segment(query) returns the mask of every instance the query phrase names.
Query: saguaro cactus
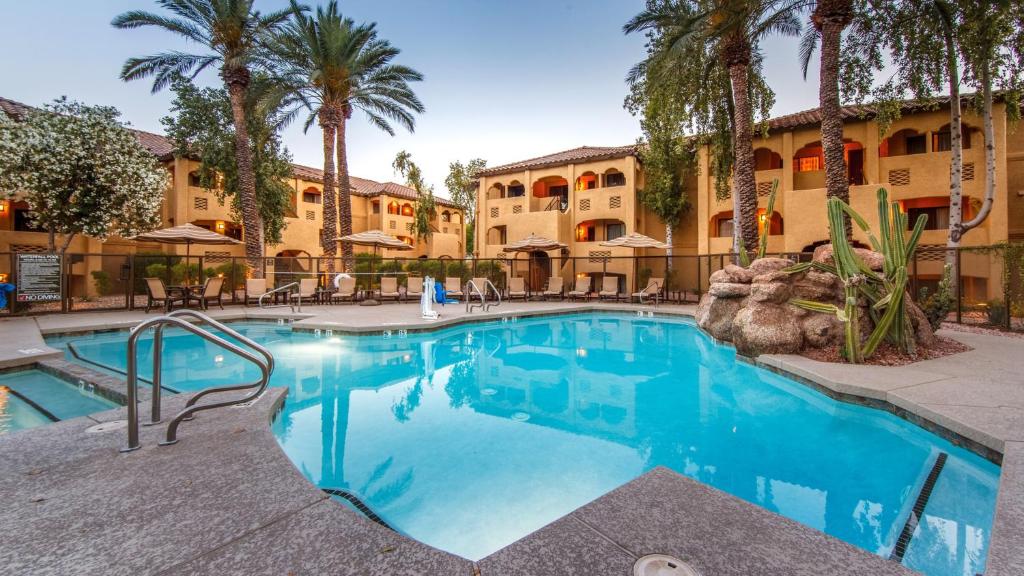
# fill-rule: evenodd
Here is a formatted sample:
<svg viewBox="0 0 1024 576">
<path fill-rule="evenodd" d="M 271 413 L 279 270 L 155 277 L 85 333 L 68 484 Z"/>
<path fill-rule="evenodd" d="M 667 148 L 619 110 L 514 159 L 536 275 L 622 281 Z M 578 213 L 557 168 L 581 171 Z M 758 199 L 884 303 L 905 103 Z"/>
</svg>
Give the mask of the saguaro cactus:
<svg viewBox="0 0 1024 576">
<path fill-rule="evenodd" d="M 833 197 L 828 199 L 828 213 L 830 234 L 833 250 L 834 267 L 818 263 L 806 263 L 789 268 L 789 272 L 799 272 L 814 267 L 834 273 L 842 280 L 844 288 L 844 304 L 842 309 L 833 304 L 797 299 L 789 301 L 794 305 L 817 312 L 833 313 L 845 324 L 844 355 L 850 363 L 859 363 L 873 355 L 882 340 L 887 340 L 904 352 L 914 353 L 915 342 L 906 310 L 905 294 L 908 278 L 907 265 L 914 252 L 928 217 L 921 214 L 909 236 L 905 238 L 904 232 L 907 228 L 908 218 L 896 201 L 889 203 L 887 191 L 881 187 L 877 193 L 880 238 L 873 233 L 865 220 L 845 202 Z M 867 234 L 874 250 L 885 257 L 881 274 L 871 270 L 856 253 L 845 233 L 845 220 L 846 216 Z M 874 328 L 867 339 L 861 344 L 858 304 L 863 297 L 869 303 L 868 311 L 874 322 Z"/>
</svg>

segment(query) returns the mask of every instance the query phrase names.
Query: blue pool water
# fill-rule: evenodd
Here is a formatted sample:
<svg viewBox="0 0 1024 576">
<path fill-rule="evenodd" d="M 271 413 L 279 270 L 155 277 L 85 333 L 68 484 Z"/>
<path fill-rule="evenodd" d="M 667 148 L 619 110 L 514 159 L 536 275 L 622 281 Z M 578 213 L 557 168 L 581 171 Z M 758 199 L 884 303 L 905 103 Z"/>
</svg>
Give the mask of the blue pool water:
<svg viewBox="0 0 1024 576">
<path fill-rule="evenodd" d="M 320 487 L 351 490 L 399 532 L 473 560 L 483 557 L 660 464 L 877 554 L 888 556 L 928 473 L 939 453 L 949 454 L 903 563 L 930 576 L 974 575 L 984 569 L 999 473 L 999 467 L 889 413 L 836 401 L 788 379 L 737 360 L 733 349 L 717 345 L 686 320 L 591 313 L 462 326 L 404 337 L 314 335 L 271 324 L 238 323 L 244 333 L 268 345 L 278 361 L 272 384 L 290 387 L 289 397 L 272 426 L 282 448 L 304 475 Z M 170 330 L 165 337 L 164 383 L 178 390 L 191 390 L 256 377 L 255 369 L 193 336 Z M 72 340 L 81 357 L 117 368 L 124 367 L 124 332 L 53 340 L 53 346 Z M 143 340 L 141 366 L 147 371 L 150 351 Z"/>
<path fill-rule="evenodd" d="M 114 408 L 116 404 L 89 391 L 37 370 L 23 370 L 15 372 L 0 374 L 0 434 L 40 426 L 54 421 L 77 417 Z"/>
</svg>

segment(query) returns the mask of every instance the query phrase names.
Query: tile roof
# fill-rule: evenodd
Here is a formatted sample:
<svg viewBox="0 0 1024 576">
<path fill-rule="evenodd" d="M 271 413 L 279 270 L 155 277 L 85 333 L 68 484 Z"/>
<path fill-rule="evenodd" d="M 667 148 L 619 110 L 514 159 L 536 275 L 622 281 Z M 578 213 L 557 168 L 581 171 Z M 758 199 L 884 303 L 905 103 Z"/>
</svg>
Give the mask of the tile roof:
<svg viewBox="0 0 1024 576">
<path fill-rule="evenodd" d="M 377 196 L 382 194 L 415 200 L 417 195 L 414 189 L 392 182 L 382 183 L 362 178 L 351 176 L 350 181 L 355 194 L 367 197 Z M 162 161 L 169 161 L 173 156 L 175 147 L 173 141 L 162 135 L 144 131 L 130 129 L 136 136 L 141 144 Z M 15 120 L 19 120 L 36 108 L 0 96 L 0 111 Z M 323 183 L 323 171 L 317 168 L 296 164 L 292 164 L 294 176 L 307 181 Z M 434 198 L 438 204 L 449 207 L 458 207 L 455 203 L 445 198 Z"/>
<path fill-rule="evenodd" d="M 539 168 L 562 165 L 571 163 L 596 161 L 630 156 L 636 153 L 636 145 L 627 145 L 629 146 L 602 147 L 583 146 L 530 159 L 494 167 L 487 168 L 478 172 L 477 176 L 488 176 Z"/>
</svg>

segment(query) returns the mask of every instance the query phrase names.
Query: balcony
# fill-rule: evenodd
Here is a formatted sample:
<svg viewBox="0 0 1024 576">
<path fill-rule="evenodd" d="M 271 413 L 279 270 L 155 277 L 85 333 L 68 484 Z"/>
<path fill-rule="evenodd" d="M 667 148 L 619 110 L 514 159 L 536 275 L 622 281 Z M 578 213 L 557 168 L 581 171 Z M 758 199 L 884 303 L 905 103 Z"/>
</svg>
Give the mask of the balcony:
<svg viewBox="0 0 1024 576">
<path fill-rule="evenodd" d="M 526 205 L 527 197 L 523 196 L 517 197 L 493 199 L 486 200 L 486 214 L 491 220 L 500 219 L 527 213 Z"/>
<path fill-rule="evenodd" d="M 621 218 L 624 209 L 630 207 L 628 195 L 631 190 L 625 186 L 618 186 L 577 191 L 573 193 L 573 208 L 576 214 L 577 221 L 593 220 L 612 217 Z"/>
<path fill-rule="evenodd" d="M 879 174 L 881 185 L 886 187 L 894 198 L 904 198 L 932 196 L 939 190 L 948 190 L 951 152 L 934 152 L 932 153 L 895 156 L 879 158 Z M 981 147 L 963 150 L 963 181 L 964 193 L 970 196 L 979 197 L 983 195 L 984 183 L 984 153 Z"/>
</svg>

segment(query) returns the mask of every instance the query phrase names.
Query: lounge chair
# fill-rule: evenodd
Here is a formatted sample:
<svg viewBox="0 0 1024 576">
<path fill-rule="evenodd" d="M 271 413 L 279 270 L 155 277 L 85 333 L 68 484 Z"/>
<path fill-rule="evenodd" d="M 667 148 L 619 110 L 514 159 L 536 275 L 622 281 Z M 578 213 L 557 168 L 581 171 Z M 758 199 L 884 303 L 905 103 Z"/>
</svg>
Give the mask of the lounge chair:
<svg viewBox="0 0 1024 576">
<path fill-rule="evenodd" d="M 619 278 L 615 276 L 604 276 L 602 280 L 602 287 L 598 294 L 600 300 L 611 299 L 617 301 L 621 299 L 621 295 L 618 290 Z"/>
<path fill-rule="evenodd" d="M 457 277 L 446 277 L 445 286 L 446 295 L 450 297 L 462 298 L 464 295 L 461 284 L 461 279 Z"/>
<path fill-rule="evenodd" d="M 147 296 L 146 313 L 158 305 L 169 312 L 173 308 L 173 304 L 176 302 L 184 304 L 184 297 L 181 295 L 173 295 L 168 292 L 163 282 L 160 278 L 145 278 L 147 290 Z"/>
<path fill-rule="evenodd" d="M 591 296 L 591 277 L 587 276 L 584 276 L 576 279 L 575 289 L 567 293 L 570 300 L 574 300 L 578 298 L 589 300 Z"/>
<path fill-rule="evenodd" d="M 509 285 L 507 291 L 507 297 L 510 301 L 516 298 L 521 298 L 525 301 L 529 295 L 525 285 L 525 279 L 522 277 L 512 277 L 509 281 Z"/>
<path fill-rule="evenodd" d="M 299 280 L 299 289 L 297 293 L 291 293 L 289 297 L 292 300 L 299 300 L 299 298 L 311 301 L 315 300 L 316 296 L 316 291 L 318 284 L 318 278 L 305 278 Z"/>
<path fill-rule="evenodd" d="M 637 299 L 638 303 L 643 303 L 644 298 L 660 298 L 664 287 L 664 278 L 650 278 L 646 286 L 641 290 L 632 294 L 631 298 Z"/>
<path fill-rule="evenodd" d="M 418 301 L 422 296 L 423 290 L 423 278 L 421 277 L 411 276 L 407 278 L 407 284 L 405 294 L 406 298 Z"/>
<path fill-rule="evenodd" d="M 338 290 L 331 294 L 331 301 L 349 301 L 354 302 L 356 298 L 356 279 L 353 277 L 344 277 L 339 280 Z"/>
<path fill-rule="evenodd" d="M 222 289 L 224 282 L 224 277 L 210 277 L 206 282 L 201 293 L 197 294 L 190 294 L 188 297 L 188 303 L 194 301 L 198 303 L 203 310 L 208 310 L 210 302 L 215 301 L 223 311 L 222 294 Z"/>
<path fill-rule="evenodd" d="M 553 276 L 549 278 L 547 288 L 542 294 L 543 298 L 546 300 L 552 297 L 556 297 L 560 300 L 564 299 L 563 288 L 563 279 L 558 276 Z"/>
<path fill-rule="evenodd" d="M 475 277 L 470 279 L 484 297 L 486 299 L 488 290 L 487 289 L 487 279 L 480 277 Z M 476 296 L 475 292 L 470 291 L 470 298 Z"/>
<path fill-rule="evenodd" d="M 378 292 L 378 296 L 380 300 L 388 299 L 392 299 L 397 302 L 401 299 L 402 295 L 399 290 L 398 283 L 398 279 L 395 277 L 382 277 L 380 288 Z"/>
<path fill-rule="evenodd" d="M 254 300 L 258 303 L 261 296 L 267 292 L 267 283 L 266 279 L 246 279 L 245 286 L 244 303 L 247 307 L 250 301 Z"/>
</svg>

